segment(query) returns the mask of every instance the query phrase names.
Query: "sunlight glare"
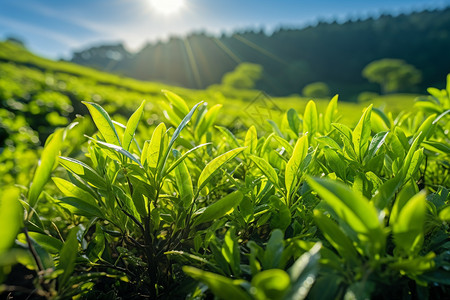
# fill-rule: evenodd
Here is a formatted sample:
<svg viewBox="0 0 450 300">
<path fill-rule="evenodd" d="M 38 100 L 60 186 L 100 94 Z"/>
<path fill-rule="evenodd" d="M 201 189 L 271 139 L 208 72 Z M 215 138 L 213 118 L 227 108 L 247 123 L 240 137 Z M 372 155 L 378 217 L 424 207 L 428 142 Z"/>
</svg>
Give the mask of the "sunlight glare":
<svg viewBox="0 0 450 300">
<path fill-rule="evenodd" d="M 185 0 L 150 0 L 150 3 L 152 7 L 157 14 L 168 15 L 170 15 L 179 12 L 185 5 Z"/>
</svg>

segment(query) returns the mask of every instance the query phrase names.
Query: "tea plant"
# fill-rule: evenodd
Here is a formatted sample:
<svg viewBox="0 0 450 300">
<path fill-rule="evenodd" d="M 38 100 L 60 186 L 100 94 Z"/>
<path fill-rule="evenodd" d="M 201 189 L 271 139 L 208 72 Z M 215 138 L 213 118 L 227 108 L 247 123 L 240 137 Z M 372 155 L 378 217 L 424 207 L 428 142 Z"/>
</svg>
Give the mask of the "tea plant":
<svg viewBox="0 0 450 300">
<path fill-rule="evenodd" d="M 274 132 L 261 136 L 253 125 L 244 132 L 232 132 L 225 127 L 214 125 L 222 106 L 199 103 L 190 108 L 182 98 L 172 92 L 163 91 L 168 101 L 162 106 L 170 127 L 161 122 L 149 135 L 138 126 L 146 107 L 144 100 L 124 125 L 115 120 L 96 102 L 84 102 L 97 129 L 77 154 L 65 155 L 66 139 L 79 129 L 73 126 L 57 130 L 48 138 L 30 187 L 11 187 L 3 191 L 0 200 L 0 224 L 4 228 L 0 245 L 0 290 L 12 296 L 30 295 L 35 298 L 64 299 L 72 297 L 95 298 L 168 298 L 205 299 L 213 295 L 223 299 L 385 298 L 390 297 L 441 298 L 450 293 L 448 276 L 450 264 L 449 235 L 449 142 L 450 76 L 447 90 L 429 89 L 431 96 L 416 102 L 416 114 L 392 115 L 370 105 L 365 109 L 354 129 L 339 122 L 337 95 L 322 114 L 311 100 L 301 115 L 291 108 L 280 123 L 269 121 Z M 25 269 L 31 280 L 20 285 L 18 277 Z"/>
</svg>

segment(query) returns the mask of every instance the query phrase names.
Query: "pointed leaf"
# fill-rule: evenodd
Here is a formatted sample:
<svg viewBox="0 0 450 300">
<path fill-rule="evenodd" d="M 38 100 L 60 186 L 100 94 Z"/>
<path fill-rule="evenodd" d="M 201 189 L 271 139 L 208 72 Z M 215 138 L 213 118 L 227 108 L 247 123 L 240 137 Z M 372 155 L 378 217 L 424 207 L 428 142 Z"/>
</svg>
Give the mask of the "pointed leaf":
<svg viewBox="0 0 450 300">
<path fill-rule="evenodd" d="M 175 176 L 177 185 L 181 200 L 184 206 L 184 207 L 188 207 L 192 203 L 194 196 L 192 181 L 189 171 L 184 161 L 181 161 L 175 169 Z M 174 154 L 176 158 L 180 158 L 181 154 L 178 151 L 174 150 Z"/>
<path fill-rule="evenodd" d="M 255 126 L 252 125 L 249 129 L 246 134 L 244 143 L 244 147 L 248 147 L 247 148 L 245 151 L 245 153 L 252 154 L 256 154 L 256 149 L 258 141 L 257 134 Z"/>
<path fill-rule="evenodd" d="M 146 160 L 149 168 L 156 168 L 158 164 L 158 162 L 162 157 L 164 149 L 163 138 L 166 132 L 166 127 L 164 123 L 160 123 L 155 129 L 153 132 L 152 136 L 147 148 L 147 153 Z"/>
<path fill-rule="evenodd" d="M 61 250 L 60 255 L 59 264 L 57 268 L 58 270 L 62 270 L 63 272 L 59 277 L 58 286 L 59 284 L 59 290 L 61 290 L 69 279 L 73 272 L 75 267 L 75 263 L 78 251 L 77 230 L 78 230 L 77 226 L 70 231 L 69 235 L 64 244 Z"/>
<path fill-rule="evenodd" d="M 200 281 L 207 285 L 212 292 L 218 297 L 222 299 L 230 299 L 249 300 L 253 299 L 233 280 L 223 276 L 213 273 L 205 271 L 193 267 L 185 266 L 184 265 L 183 270 L 186 274 L 190 276 L 196 280 Z"/>
<path fill-rule="evenodd" d="M 34 207 L 44 186 L 50 178 L 51 173 L 54 167 L 58 157 L 59 152 L 61 148 L 63 137 L 64 129 L 57 129 L 47 140 L 46 144 L 42 152 L 41 158 L 35 174 L 29 191 L 28 198 L 29 203 L 30 207 Z"/>
<path fill-rule="evenodd" d="M 17 187 L 6 187 L 1 190 L 0 196 L 0 256 L 10 248 L 13 244 L 19 231 L 22 226 L 23 218 L 23 208 L 19 201 L 20 191 Z"/>
<path fill-rule="evenodd" d="M 174 132 L 164 155 L 158 164 L 158 174 L 161 174 L 164 168 L 173 145 L 180 134 L 181 132 L 188 123 L 192 117 L 192 116 L 197 108 L 202 102 L 198 102 L 184 118 Z"/>
<path fill-rule="evenodd" d="M 194 220 L 194 226 L 214 220 L 219 218 L 225 215 L 230 213 L 243 199 L 243 195 L 240 191 L 236 191 L 231 193 L 210 205 L 204 209 L 202 213 L 197 212 L 198 217 Z"/>
<path fill-rule="evenodd" d="M 251 154 L 250 158 L 256 165 L 261 171 L 273 184 L 277 186 L 278 184 L 278 176 L 276 172 L 270 164 L 265 160 L 259 157 L 252 155 Z"/>
<path fill-rule="evenodd" d="M 342 231 L 337 224 L 317 210 L 314 210 L 314 219 L 316 223 L 324 235 L 324 236 L 337 251 L 340 255 L 340 256 L 346 260 L 354 263 L 358 261 L 357 258 L 357 252 L 351 241 Z"/>
<path fill-rule="evenodd" d="M 102 177 L 94 170 L 89 166 L 82 162 L 72 158 L 68 157 L 64 157 L 60 156 L 60 160 L 59 161 L 61 165 L 69 171 L 79 176 L 94 186 L 101 188 L 105 188 L 106 184 L 104 178 Z"/>
<path fill-rule="evenodd" d="M 166 97 L 171 103 L 176 110 L 177 115 L 181 118 L 190 112 L 188 106 L 184 100 L 178 95 L 170 91 L 166 90 L 162 90 L 162 91 Z"/>
<path fill-rule="evenodd" d="M 299 175 L 300 170 L 300 166 L 302 162 L 305 158 L 307 154 L 308 150 L 308 137 L 305 135 L 298 139 L 294 148 L 293 153 L 290 159 L 286 165 L 285 174 L 285 182 L 287 194 L 290 195 L 297 182 Z"/>
<path fill-rule="evenodd" d="M 97 128 L 107 143 L 115 145 L 121 145 L 118 134 L 110 117 L 106 111 L 99 105 L 95 103 L 82 101 L 82 103 L 86 105 Z"/>
<path fill-rule="evenodd" d="M 365 198 L 361 195 L 353 191 L 345 184 L 327 179 L 317 178 L 306 178 L 309 184 L 333 210 L 336 214 L 341 219 L 357 233 L 360 240 L 365 244 L 364 240 L 369 239 L 368 247 L 376 253 L 384 249 L 385 239 L 384 233 L 381 225 L 379 221 L 377 212 L 373 205 Z"/>
<path fill-rule="evenodd" d="M 395 220 L 395 224 L 392 224 L 394 240 L 397 246 L 408 254 L 416 254 L 420 251 L 424 237 L 424 226 L 426 215 L 426 200 L 425 193 L 421 192 L 410 199 L 403 207 Z"/>
<path fill-rule="evenodd" d="M 139 160 L 132 154 L 126 150 L 119 146 L 112 144 L 93 139 L 89 137 L 88 136 L 89 139 L 98 144 L 104 147 L 115 151 L 123 155 L 136 163 L 141 167 L 143 167 Z"/>
<path fill-rule="evenodd" d="M 334 122 L 336 113 L 337 113 L 337 107 L 338 95 L 335 95 L 330 101 L 327 107 L 324 118 L 324 126 L 326 133 L 330 131 L 332 129 L 331 124 Z"/>
<path fill-rule="evenodd" d="M 318 118 L 316 105 L 314 101 L 310 100 L 307 105 L 305 109 L 303 120 L 303 132 L 304 134 L 308 133 L 308 135 L 311 139 L 317 131 L 318 129 Z"/>
<path fill-rule="evenodd" d="M 369 144 L 369 140 L 371 131 L 371 124 L 370 120 L 371 116 L 372 106 L 371 104 L 364 112 L 360 119 L 360 120 L 355 128 L 352 133 L 352 140 L 356 154 L 360 162 L 362 162 Z"/>
<path fill-rule="evenodd" d="M 215 171 L 219 169 L 229 161 L 239 154 L 241 152 L 247 148 L 244 147 L 240 147 L 242 148 L 237 148 L 229 151 L 217 157 L 207 164 L 201 173 L 199 177 L 197 186 L 199 191 L 204 187 L 211 178 Z"/>
<path fill-rule="evenodd" d="M 136 130 L 138 126 L 140 120 L 143 114 L 144 109 L 145 105 L 145 99 L 141 104 L 139 108 L 135 111 L 128 121 L 126 127 L 126 129 L 123 136 L 122 145 L 124 149 L 128 151 Z"/>
</svg>

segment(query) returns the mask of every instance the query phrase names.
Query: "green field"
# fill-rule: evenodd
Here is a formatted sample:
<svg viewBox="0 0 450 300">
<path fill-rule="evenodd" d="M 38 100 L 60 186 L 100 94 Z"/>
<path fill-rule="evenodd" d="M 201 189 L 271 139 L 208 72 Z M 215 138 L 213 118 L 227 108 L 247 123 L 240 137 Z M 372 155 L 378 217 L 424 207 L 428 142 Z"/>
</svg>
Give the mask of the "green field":
<svg viewBox="0 0 450 300">
<path fill-rule="evenodd" d="M 370 103 L 349 103 L 339 98 L 310 100 L 298 96 L 273 98 L 257 90 L 240 90 L 218 85 L 202 90 L 192 90 L 124 78 L 67 63 L 44 60 L 13 44 L 0 42 L 0 295 L 7 298 L 52 299 L 239 299 L 442 299 L 450 294 L 449 200 L 450 178 L 450 76 L 446 90 L 429 89 L 430 95 L 390 95 L 377 97 Z"/>
</svg>

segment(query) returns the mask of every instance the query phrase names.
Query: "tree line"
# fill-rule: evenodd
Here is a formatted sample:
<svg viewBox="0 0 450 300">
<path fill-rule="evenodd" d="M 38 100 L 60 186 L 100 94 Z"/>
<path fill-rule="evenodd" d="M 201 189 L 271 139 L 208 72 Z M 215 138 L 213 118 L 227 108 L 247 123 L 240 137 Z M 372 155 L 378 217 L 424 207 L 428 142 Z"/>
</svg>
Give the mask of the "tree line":
<svg viewBox="0 0 450 300">
<path fill-rule="evenodd" d="M 263 72 L 255 87 L 274 95 L 300 94 L 307 85 L 316 82 L 324 82 L 332 93 L 339 90 L 342 96 L 347 99 L 356 99 L 358 94 L 364 91 L 382 93 L 390 90 L 402 92 L 424 92 L 427 86 L 444 86 L 442 79 L 449 72 L 450 60 L 450 8 L 440 10 L 428 10 L 395 16 L 383 15 L 362 20 L 349 20 L 343 23 L 335 22 L 320 22 L 314 26 L 302 28 L 281 28 L 269 35 L 260 30 L 241 30 L 229 35 L 215 36 L 202 32 L 193 33 L 185 37 L 172 37 L 166 42 L 149 43 L 136 53 L 129 53 L 121 44 L 96 47 L 74 53 L 72 61 L 84 65 L 144 80 L 158 81 L 193 88 L 203 88 L 223 81 L 225 74 L 234 70 L 239 64 L 246 62 L 261 65 Z M 394 61 L 401 60 L 420 72 L 421 76 L 417 77 L 414 85 L 399 85 L 395 88 L 390 88 L 385 84 L 370 81 L 362 75 L 362 70 L 372 62 L 390 57 Z"/>
</svg>

